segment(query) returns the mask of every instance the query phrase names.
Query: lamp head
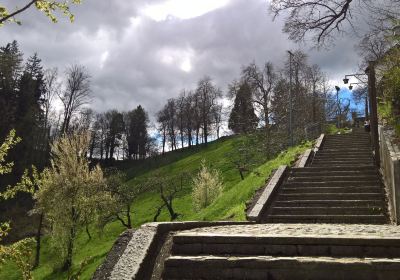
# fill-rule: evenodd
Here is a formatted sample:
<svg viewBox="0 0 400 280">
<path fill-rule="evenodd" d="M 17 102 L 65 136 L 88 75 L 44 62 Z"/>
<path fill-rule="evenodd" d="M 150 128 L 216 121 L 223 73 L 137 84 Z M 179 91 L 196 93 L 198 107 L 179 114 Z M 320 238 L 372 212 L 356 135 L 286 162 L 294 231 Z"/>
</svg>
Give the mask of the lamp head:
<svg viewBox="0 0 400 280">
<path fill-rule="evenodd" d="M 344 84 L 348 84 L 349 80 L 348 78 L 344 78 L 343 81 Z"/>
<path fill-rule="evenodd" d="M 353 86 L 351 84 L 349 87 L 349 90 L 352 90 L 353 88 Z"/>
<path fill-rule="evenodd" d="M 339 86 L 335 86 L 335 89 L 338 91 L 340 91 L 340 87 Z"/>
</svg>

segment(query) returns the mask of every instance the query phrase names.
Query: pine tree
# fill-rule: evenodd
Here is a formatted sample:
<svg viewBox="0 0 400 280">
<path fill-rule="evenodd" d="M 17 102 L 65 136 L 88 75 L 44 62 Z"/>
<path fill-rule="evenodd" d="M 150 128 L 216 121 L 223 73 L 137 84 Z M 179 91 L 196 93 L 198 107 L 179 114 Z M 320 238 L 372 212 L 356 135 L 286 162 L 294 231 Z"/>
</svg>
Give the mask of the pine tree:
<svg viewBox="0 0 400 280">
<path fill-rule="evenodd" d="M 148 117 L 147 113 L 140 104 L 138 107 L 129 113 L 130 122 L 127 140 L 128 144 L 129 157 L 133 157 L 135 159 L 142 159 L 146 157 L 146 148 L 149 138 L 147 130 L 148 124 Z"/>
<path fill-rule="evenodd" d="M 255 113 L 251 98 L 252 96 L 251 89 L 248 84 L 245 82 L 240 85 L 239 91 L 238 89 L 235 97 L 234 106 L 230 114 L 228 127 L 236 133 L 246 133 L 252 131 L 257 127 L 258 123 L 258 118 Z"/>
</svg>

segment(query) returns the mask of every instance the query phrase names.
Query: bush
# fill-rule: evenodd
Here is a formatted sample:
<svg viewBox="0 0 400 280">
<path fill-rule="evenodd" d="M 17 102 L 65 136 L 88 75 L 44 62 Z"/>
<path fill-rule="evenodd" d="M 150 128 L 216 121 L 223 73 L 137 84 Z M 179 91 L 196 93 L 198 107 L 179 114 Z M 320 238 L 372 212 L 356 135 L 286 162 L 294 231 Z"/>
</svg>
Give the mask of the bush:
<svg viewBox="0 0 400 280">
<path fill-rule="evenodd" d="M 201 167 L 197 175 L 193 180 L 193 185 L 194 183 L 192 194 L 193 201 L 193 205 L 196 210 L 199 210 L 204 208 L 211 204 L 219 196 L 222 191 L 223 187 L 223 181 L 220 173 L 218 170 L 207 167 L 204 160 L 201 162 Z"/>
</svg>

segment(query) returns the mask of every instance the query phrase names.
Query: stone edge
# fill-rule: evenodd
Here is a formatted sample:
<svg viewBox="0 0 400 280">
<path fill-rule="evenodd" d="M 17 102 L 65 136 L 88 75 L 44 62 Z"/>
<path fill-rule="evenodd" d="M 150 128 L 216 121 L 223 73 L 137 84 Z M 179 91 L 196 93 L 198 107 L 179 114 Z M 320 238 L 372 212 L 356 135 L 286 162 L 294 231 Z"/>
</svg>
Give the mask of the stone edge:
<svg viewBox="0 0 400 280">
<path fill-rule="evenodd" d="M 325 134 L 321 134 L 317 140 L 313 150 L 314 154 L 319 151 L 319 148 L 320 150 L 322 146 L 325 139 Z"/>
<path fill-rule="evenodd" d="M 236 225 L 244 225 L 251 224 L 251 222 L 237 222 L 222 221 L 218 222 L 176 222 L 154 223 L 149 223 L 142 225 L 138 230 L 127 230 L 120 235 L 109 252 L 104 262 L 96 270 L 92 278 L 94 280 L 116 279 L 120 280 L 143 279 L 150 279 L 152 274 L 156 259 L 162 244 L 165 238 L 170 232 L 205 227 Z M 147 242 L 138 245 L 135 236 L 144 235 L 148 238 Z M 139 250 L 132 250 L 132 247 L 136 249 L 139 248 Z M 127 242 L 127 236 L 129 240 Z"/>
<path fill-rule="evenodd" d="M 288 166 L 286 165 L 281 165 L 277 170 L 273 176 L 264 189 L 261 195 L 247 216 L 247 219 L 251 221 L 259 221 L 259 218 L 261 214 L 268 204 L 273 195 L 283 181 L 288 170 Z"/>
</svg>

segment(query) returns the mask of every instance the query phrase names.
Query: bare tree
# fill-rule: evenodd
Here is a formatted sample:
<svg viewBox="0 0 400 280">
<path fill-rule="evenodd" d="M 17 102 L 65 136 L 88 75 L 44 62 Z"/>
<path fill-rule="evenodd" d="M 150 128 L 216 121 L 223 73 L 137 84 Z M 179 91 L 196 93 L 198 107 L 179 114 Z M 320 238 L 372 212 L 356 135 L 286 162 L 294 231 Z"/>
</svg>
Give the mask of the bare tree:
<svg viewBox="0 0 400 280">
<path fill-rule="evenodd" d="M 248 66 L 243 69 L 243 75 L 253 90 L 253 102 L 262 109 L 263 118 L 265 122 L 265 126 L 268 127 L 269 125 L 269 116 L 270 112 L 269 107 L 273 90 L 276 80 L 276 75 L 272 63 L 269 62 L 265 63 L 264 67 L 261 69 L 253 62 Z"/>
<path fill-rule="evenodd" d="M 62 126 L 61 133 L 67 133 L 72 119 L 73 115 L 79 112 L 82 108 L 82 107 L 90 102 L 90 76 L 87 70 L 84 66 L 78 65 L 73 65 L 66 69 L 66 73 L 67 78 L 66 85 L 66 89 L 59 94 L 59 97 L 63 105 L 64 113 Z"/>
<path fill-rule="evenodd" d="M 207 145 L 208 141 L 209 131 L 209 127 L 211 116 L 213 109 L 217 104 L 217 99 L 222 95 L 220 90 L 214 85 L 210 77 L 205 77 L 200 80 L 197 87 L 196 92 L 198 96 L 200 115 L 203 131 L 203 142 Z"/>
<path fill-rule="evenodd" d="M 181 143 L 181 148 L 184 148 L 184 118 L 186 117 L 185 114 L 185 104 L 186 94 L 186 90 L 182 90 L 181 94 L 180 94 L 176 100 L 177 118 L 178 125 Z"/>
<path fill-rule="evenodd" d="M 45 87 L 43 99 L 44 99 L 43 105 L 44 111 L 44 126 L 46 131 L 50 130 L 49 129 L 49 118 L 54 100 L 55 96 L 57 96 L 58 95 L 60 91 L 61 85 L 58 81 L 58 70 L 57 68 L 53 68 L 51 69 L 47 69 L 44 74 L 44 87 Z"/>
<path fill-rule="evenodd" d="M 332 40 L 336 34 L 344 32 L 348 27 L 352 27 L 355 31 L 353 24 L 355 20 L 355 14 L 359 14 L 364 13 L 366 19 L 373 22 L 386 21 L 399 17 L 399 0 L 384 0 L 380 1 L 370 0 L 360 0 L 360 1 L 346 0 L 272 0 L 270 6 L 271 10 L 275 17 L 285 13 L 286 16 L 283 31 L 289 34 L 289 38 L 295 41 L 301 41 L 305 39 L 307 34 L 311 34 L 312 38 L 316 40 L 317 45 L 322 45 L 328 41 Z"/>
</svg>

